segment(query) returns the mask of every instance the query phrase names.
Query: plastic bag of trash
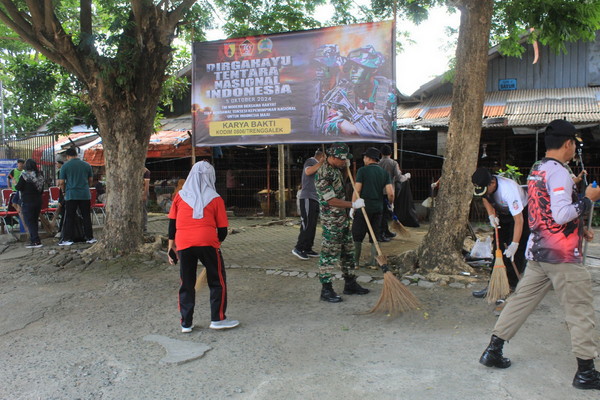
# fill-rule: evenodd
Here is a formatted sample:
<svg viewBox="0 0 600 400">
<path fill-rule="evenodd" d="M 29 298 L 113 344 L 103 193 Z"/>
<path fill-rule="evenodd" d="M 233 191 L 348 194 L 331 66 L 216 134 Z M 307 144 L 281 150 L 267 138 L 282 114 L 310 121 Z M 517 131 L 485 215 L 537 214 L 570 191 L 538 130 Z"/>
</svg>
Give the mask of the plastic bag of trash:
<svg viewBox="0 0 600 400">
<path fill-rule="evenodd" d="M 422 202 L 422 206 L 426 208 L 432 208 L 433 206 L 433 201 L 432 197 L 429 197 Z"/>
<path fill-rule="evenodd" d="M 470 252 L 470 258 L 483 258 L 490 259 L 493 257 L 492 254 L 493 247 L 492 242 L 492 238 L 489 236 L 482 240 L 478 238 Z"/>
</svg>

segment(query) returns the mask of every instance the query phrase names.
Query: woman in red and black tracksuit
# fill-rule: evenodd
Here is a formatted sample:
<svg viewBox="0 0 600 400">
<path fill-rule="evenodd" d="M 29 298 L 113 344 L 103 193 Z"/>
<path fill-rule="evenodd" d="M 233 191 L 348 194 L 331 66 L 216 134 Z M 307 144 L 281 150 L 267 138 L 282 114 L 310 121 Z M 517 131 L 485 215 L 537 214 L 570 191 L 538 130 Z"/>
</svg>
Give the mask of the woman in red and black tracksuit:
<svg viewBox="0 0 600 400">
<path fill-rule="evenodd" d="M 224 202 L 215 189 L 216 174 L 213 166 L 206 161 L 200 161 L 193 166 L 181 190 L 175 196 L 169 214 L 169 262 L 173 265 L 177 261 L 171 257 L 171 250 L 176 250 L 181 263 L 180 268 L 181 285 L 179 291 L 179 307 L 181 314 L 181 328 L 183 333 L 191 333 L 193 326 L 193 315 L 195 303 L 195 289 L 198 259 L 205 266 L 210 290 L 211 316 L 210 329 L 224 329 L 233 328 L 239 325 L 238 321 L 227 319 L 225 313 L 227 305 L 227 291 L 225 270 L 220 245 L 227 235 L 228 220 Z"/>
</svg>

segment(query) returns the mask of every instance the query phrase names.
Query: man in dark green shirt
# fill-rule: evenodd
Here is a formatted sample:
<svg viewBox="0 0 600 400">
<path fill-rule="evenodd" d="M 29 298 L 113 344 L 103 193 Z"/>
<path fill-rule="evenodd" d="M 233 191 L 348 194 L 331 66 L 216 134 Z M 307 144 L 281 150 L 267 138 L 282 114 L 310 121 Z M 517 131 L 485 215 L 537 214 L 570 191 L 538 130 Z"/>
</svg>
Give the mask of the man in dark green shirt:
<svg viewBox="0 0 600 400">
<path fill-rule="evenodd" d="M 353 196 L 353 201 L 360 197 L 365 200 L 365 210 L 374 233 L 378 236 L 381 232 L 381 226 L 383 210 L 383 198 L 384 188 L 390 205 L 394 203 L 394 191 L 389 174 L 382 168 L 378 164 L 381 158 L 381 152 L 377 149 L 373 147 L 367 149 L 363 155 L 363 159 L 365 166 L 360 168 L 357 173 L 356 180 L 356 192 Z M 352 234 L 354 243 L 355 255 L 357 266 L 360 259 L 362 243 L 368 231 L 367 224 L 362 211 L 358 210 L 354 214 L 354 219 L 352 227 Z M 369 263 L 374 266 L 376 253 L 374 243 L 371 250 L 372 258 Z M 385 240 L 381 237 L 371 238 L 369 240 L 372 244 L 374 239 L 378 241 L 389 241 L 389 239 Z"/>
</svg>

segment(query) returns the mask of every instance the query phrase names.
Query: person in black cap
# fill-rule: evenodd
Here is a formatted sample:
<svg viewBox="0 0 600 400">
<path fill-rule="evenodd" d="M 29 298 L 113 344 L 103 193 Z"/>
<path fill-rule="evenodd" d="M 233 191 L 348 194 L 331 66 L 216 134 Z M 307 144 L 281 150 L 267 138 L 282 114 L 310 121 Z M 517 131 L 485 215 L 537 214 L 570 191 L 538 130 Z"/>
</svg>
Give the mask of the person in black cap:
<svg viewBox="0 0 600 400">
<path fill-rule="evenodd" d="M 490 224 L 494 228 L 498 228 L 499 243 L 495 243 L 503 252 L 503 262 L 506 267 L 510 287 L 514 290 L 519 280 L 514 270 L 513 263 L 521 275 L 526 268 L 525 250 L 529 234 L 527 203 L 527 192 L 514 181 L 508 178 L 491 174 L 487 168 L 478 168 L 471 177 L 474 187 L 474 195 L 482 198 L 483 204 L 487 212 Z M 485 297 L 487 293 L 487 287 L 482 290 L 473 292 L 473 296 L 480 298 Z"/>
<path fill-rule="evenodd" d="M 319 208 L 318 197 L 315 185 L 314 175 L 323 163 L 325 159 L 322 149 L 317 149 L 314 155 L 305 161 L 302 174 L 302 187 L 298 196 L 301 219 L 300 231 L 295 248 L 294 248 L 291 253 L 302 260 L 306 260 L 310 257 L 319 257 L 319 254 L 313 251 L 312 248 L 314 241 L 319 214 Z"/>
<path fill-rule="evenodd" d="M 369 240 L 371 244 L 371 259 L 368 265 L 376 265 L 375 259 L 376 253 L 374 244 L 374 240 L 381 241 L 390 241 L 381 237 L 381 228 L 383 208 L 383 194 L 385 190 L 389 204 L 394 204 L 394 192 L 389 174 L 378 165 L 381 155 L 380 151 L 374 147 L 370 147 L 363 154 L 363 160 L 365 165 L 357 171 L 356 180 L 356 191 L 353 195 L 353 200 L 360 198 L 365 199 L 365 208 L 369 221 L 374 232 L 378 237 L 374 238 L 369 234 Z M 356 262 L 359 263 L 363 241 L 368 231 L 367 223 L 362 212 L 357 210 L 354 214 L 354 219 L 352 227 L 352 232 Z"/>
<path fill-rule="evenodd" d="M 514 294 L 510 297 L 493 330 L 490 343 L 481 356 L 480 363 L 488 367 L 508 368 L 512 362 L 503 356 L 503 344 L 513 338 L 526 319 L 553 287 L 566 314 L 566 326 L 570 333 L 572 350 L 577 360 L 578 368 L 571 385 L 579 389 L 600 389 L 600 373 L 595 369 L 594 359 L 599 354 L 596 342 L 595 316 L 591 278 L 590 273 L 582 263 L 582 239 L 593 240 L 594 232 L 585 226 L 583 218 L 592 208 L 594 202 L 600 199 L 600 188 L 589 185 L 585 191 L 585 197 L 579 198 L 576 186 L 564 164 L 573 158 L 577 144 L 576 128 L 569 122 L 562 120 L 554 120 L 547 126 L 545 134 L 546 153 L 543 159 L 534 164 L 528 178 L 529 209 L 531 234 L 526 250 L 528 266 Z"/>
<path fill-rule="evenodd" d="M 395 200 L 399 208 L 405 207 L 410 210 L 406 213 L 409 214 L 415 209 L 412 203 L 408 204 L 401 202 L 399 196 L 402 192 L 403 186 L 411 177 L 411 173 L 402 174 L 398 162 L 391 158 L 392 150 L 390 146 L 386 144 L 381 147 L 381 151 L 382 157 L 378 164 L 390 175 L 395 195 Z M 384 192 L 384 204 L 381 227 L 382 232 L 381 235 L 383 239 L 396 237 L 396 233 L 390 231 L 388 224 L 392 218 L 392 214 L 395 213 L 400 219 L 401 214 L 397 208 L 394 212 L 394 204 L 387 205 L 390 203 L 388 203 L 385 191 Z"/>
</svg>

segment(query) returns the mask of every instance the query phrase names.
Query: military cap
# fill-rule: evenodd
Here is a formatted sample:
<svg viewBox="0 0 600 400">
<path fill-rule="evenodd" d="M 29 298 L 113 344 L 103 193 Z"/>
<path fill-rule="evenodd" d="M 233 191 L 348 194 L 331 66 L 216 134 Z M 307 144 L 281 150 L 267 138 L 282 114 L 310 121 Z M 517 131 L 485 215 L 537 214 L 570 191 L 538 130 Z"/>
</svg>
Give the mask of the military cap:
<svg viewBox="0 0 600 400">
<path fill-rule="evenodd" d="M 337 142 L 331 145 L 327 150 L 327 154 L 329 155 L 343 160 L 352 159 L 352 155 L 349 150 L 347 143 Z"/>
</svg>

